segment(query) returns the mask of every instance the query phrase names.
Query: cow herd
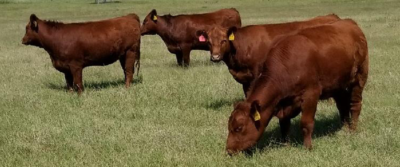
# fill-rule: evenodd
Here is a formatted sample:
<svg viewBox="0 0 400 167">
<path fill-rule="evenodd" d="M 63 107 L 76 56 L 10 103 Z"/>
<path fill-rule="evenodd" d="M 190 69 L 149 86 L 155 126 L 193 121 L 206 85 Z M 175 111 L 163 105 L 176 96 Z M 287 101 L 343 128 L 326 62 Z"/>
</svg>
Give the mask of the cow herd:
<svg viewBox="0 0 400 167">
<path fill-rule="evenodd" d="M 369 64 L 367 40 L 357 23 L 350 19 L 342 19 L 333 14 L 313 18 L 309 20 L 276 24 L 251 25 L 242 27 L 239 12 L 235 9 L 223 9 L 210 13 L 172 16 L 168 15 L 158 15 L 156 10 L 152 10 L 145 18 L 141 26 L 138 15 L 134 14 L 101 21 L 65 24 L 60 22 L 41 20 L 36 15 L 32 14 L 26 28 L 26 33 L 22 40 L 22 44 L 35 46 L 45 49 L 50 56 L 53 66 L 65 75 L 67 89 L 71 91 L 77 90 L 79 94 L 84 90 L 82 82 L 82 69 L 88 66 L 111 64 L 119 60 L 125 75 L 125 87 L 130 87 L 136 67 L 138 74 L 140 66 L 140 43 L 142 35 L 159 35 L 167 46 L 169 52 L 175 54 L 178 65 L 187 67 L 190 63 L 190 50 L 210 50 L 210 60 L 214 62 L 224 61 L 232 77 L 243 86 L 245 100 L 236 103 L 228 122 L 228 136 L 226 150 L 230 155 L 247 150 L 256 145 L 273 115 L 279 119 L 283 142 L 288 142 L 288 135 L 292 119 L 301 113 L 300 123 L 305 147 L 311 149 L 311 139 L 314 127 L 314 119 L 319 99 L 333 98 L 339 111 L 341 122 L 352 130 L 356 130 L 358 119 L 362 106 L 362 93 L 367 80 Z"/>
</svg>

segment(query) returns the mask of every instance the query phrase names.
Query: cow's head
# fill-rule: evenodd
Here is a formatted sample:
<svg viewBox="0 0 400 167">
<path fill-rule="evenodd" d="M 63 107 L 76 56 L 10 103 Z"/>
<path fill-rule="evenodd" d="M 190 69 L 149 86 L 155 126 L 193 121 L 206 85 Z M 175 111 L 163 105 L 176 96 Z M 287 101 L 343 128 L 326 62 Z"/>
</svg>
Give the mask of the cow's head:
<svg viewBox="0 0 400 167">
<path fill-rule="evenodd" d="M 142 35 L 151 34 L 156 34 L 157 30 L 157 25 L 158 19 L 157 12 L 154 8 L 145 18 L 141 27 L 141 33 Z"/>
<path fill-rule="evenodd" d="M 226 150 L 230 156 L 231 155 L 243 151 L 247 150 L 256 144 L 262 134 L 263 128 L 260 127 L 261 123 L 260 107 L 258 101 L 254 101 L 253 103 L 245 102 L 241 102 L 237 103 L 234 110 L 231 114 L 228 124 L 228 130 L 229 132 L 227 141 Z"/>
<path fill-rule="evenodd" d="M 222 60 L 223 60 L 224 56 L 228 55 L 230 53 L 235 51 L 235 49 L 232 43 L 235 39 L 235 33 L 237 29 L 236 27 L 232 27 L 228 29 L 227 29 L 220 27 L 214 27 L 208 31 L 200 30 L 196 32 L 197 37 L 199 42 L 204 42 L 208 43 L 210 49 L 211 57 L 211 61 L 218 62 Z"/>
<path fill-rule="evenodd" d="M 30 19 L 30 20 L 26 26 L 26 31 L 25 35 L 22 40 L 22 44 L 27 45 L 41 46 L 40 45 L 40 43 L 38 33 L 39 29 L 39 25 L 38 21 L 40 21 L 38 17 L 34 14 L 31 14 Z"/>
</svg>

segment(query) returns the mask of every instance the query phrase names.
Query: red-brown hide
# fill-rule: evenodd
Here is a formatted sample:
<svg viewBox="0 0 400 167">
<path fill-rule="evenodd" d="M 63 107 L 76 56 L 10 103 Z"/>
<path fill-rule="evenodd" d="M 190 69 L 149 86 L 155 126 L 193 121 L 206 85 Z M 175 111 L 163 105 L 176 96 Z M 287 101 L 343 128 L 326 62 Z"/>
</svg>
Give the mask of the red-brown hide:
<svg viewBox="0 0 400 167">
<path fill-rule="evenodd" d="M 345 19 L 331 24 L 305 29 L 293 35 L 289 35 L 275 42 L 264 63 L 261 74 L 255 81 L 253 90 L 244 102 L 240 102 L 235 108 L 229 119 L 229 133 L 227 141 L 227 152 L 233 153 L 247 149 L 256 144 L 272 117 L 277 116 L 280 120 L 281 126 L 287 134 L 290 126 L 290 119 L 301 113 L 300 125 L 302 130 L 306 148 L 311 148 L 311 137 L 314 126 L 314 118 L 319 99 L 334 98 L 343 123 L 348 124 L 353 131 L 356 127 L 361 109 L 362 93 L 367 80 L 369 63 L 367 41 L 362 31 L 353 20 Z M 260 113 L 260 120 L 254 120 L 255 112 Z M 284 110 L 288 107 L 292 109 Z"/>
<path fill-rule="evenodd" d="M 190 62 L 190 54 L 191 50 L 208 50 L 208 45 L 204 42 L 200 42 L 197 37 L 196 32 L 199 30 L 208 30 L 216 26 L 220 26 L 226 28 L 234 26 L 235 27 L 241 27 L 241 21 L 239 13 L 236 9 L 232 8 L 233 9 L 222 9 L 214 12 L 201 14 L 193 14 L 172 16 L 170 15 L 159 16 L 154 9 L 149 13 L 143 21 L 143 26 L 142 24 L 141 31 L 142 35 L 146 35 L 150 34 L 152 35 L 156 34 L 160 36 L 166 45 L 170 53 L 176 54 L 177 63 L 181 66 L 181 65 L 188 66 Z"/>
<path fill-rule="evenodd" d="M 272 42 L 278 38 L 287 34 L 306 28 L 331 23 L 340 20 L 340 18 L 333 14 L 317 17 L 310 20 L 277 24 L 251 25 L 240 28 L 232 27 L 228 29 L 223 27 L 215 27 L 210 30 L 197 32 L 199 35 L 203 35 L 207 38 L 207 42 L 210 46 L 211 60 L 215 62 L 224 61 L 228 67 L 229 71 L 236 81 L 242 84 L 245 95 L 246 97 L 250 91 L 252 82 L 260 73 L 260 68 L 265 59 L 269 55 L 265 54 L 269 52 Z M 233 33 L 233 41 L 229 40 L 229 36 Z"/>
<path fill-rule="evenodd" d="M 101 21 L 80 23 L 74 23 L 66 24 L 58 22 L 41 20 L 36 15 L 32 14 L 29 22 L 26 27 L 26 33 L 22 40 L 22 44 L 36 46 L 44 49 L 49 53 L 53 66 L 59 71 L 64 73 L 68 89 L 72 91 L 75 86 L 79 93 L 83 92 L 82 75 L 82 69 L 88 66 L 102 66 L 107 65 L 119 60 L 125 75 L 125 86 L 129 87 L 133 77 L 135 62 L 139 70 L 140 50 L 140 22 L 138 16 L 134 14 L 130 14 L 126 16 Z"/>
</svg>

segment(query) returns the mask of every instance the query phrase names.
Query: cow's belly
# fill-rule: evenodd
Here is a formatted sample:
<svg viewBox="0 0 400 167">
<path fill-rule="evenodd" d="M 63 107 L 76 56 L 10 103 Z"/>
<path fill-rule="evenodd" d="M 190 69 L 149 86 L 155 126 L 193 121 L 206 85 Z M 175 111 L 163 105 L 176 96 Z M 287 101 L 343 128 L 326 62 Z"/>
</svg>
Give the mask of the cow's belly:
<svg viewBox="0 0 400 167">
<path fill-rule="evenodd" d="M 118 54 L 109 54 L 111 55 L 96 56 L 92 56 L 86 57 L 84 62 L 84 66 L 103 66 L 111 64 L 115 62 L 120 59 L 121 56 Z"/>
<path fill-rule="evenodd" d="M 301 105 L 302 101 L 300 97 L 301 96 L 294 96 L 296 97 L 287 98 L 280 101 L 277 107 L 274 115 L 280 119 L 285 119 L 289 118 L 290 119 L 296 117 L 301 111 Z"/>
<path fill-rule="evenodd" d="M 70 68 L 68 62 L 57 60 L 52 60 L 52 64 L 55 69 L 59 71 L 64 73 L 66 72 L 70 72 Z"/>
<path fill-rule="evenodd" d="M 179 48 L 177 45 L 167 45 L 167 48 L 169 52 L 175 54 L 181 52 L 180 46 Z"/>
</svg>

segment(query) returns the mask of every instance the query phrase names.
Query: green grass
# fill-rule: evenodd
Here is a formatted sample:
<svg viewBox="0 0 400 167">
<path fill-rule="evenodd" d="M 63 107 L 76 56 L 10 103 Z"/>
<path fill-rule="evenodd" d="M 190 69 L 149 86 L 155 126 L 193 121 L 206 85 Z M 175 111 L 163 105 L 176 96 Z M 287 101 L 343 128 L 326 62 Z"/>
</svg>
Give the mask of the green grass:
<svg viewBox="0 0 400 167">
<path fill-rule="evenodd" d="M 246 1 L 236 0 L 166 0 L 136 1 L 120 0 L 120 3 L 94 4 L 94 0 L 66 0 L 62 1 L 42 0 L 0 0 L 0 166 L 400 166 L 400 94 L 399 90 L 400 72 L 399 64 L 400 60 L 400 2 L 395 0 L 332 1 L 324 0 L 304 0 L 300 1 L 280 0 L 250 0 Z M 251 156 L 241 155 L 233 157 L 227 156 L 224 149 L 227 135 L 227 122 L 234 102 L 243 99 L 241 86 L 233 80 L 225 65 L 210 63 L 208 52 L 198 51 L 192 52 L 192 60 L 190 69 L 177 68 L 175 57 L 169 53 L 159 36 L 143 36 L 142 41 L 142 50 L 141 70 L 139 80 L 135 75 L 135 84 L 129 89 L 124 88 L 122 71 L 118 63 L 103 67 L 89 67 L 84 70 L 84 83 L 86 90 L 80 98 L 74 93 L 67 93 L 64 89 L 64 76 L 52 67 L 49 55 L 42 49 L 30 46 L 23 46 L 21 42 L 30 13 L 36 13 L 39 18 L 71 22 L 98 20 L 124 15 L 131 12 L 137 13 L 142 20 L 152 8 L 157 9 L 159 14 L 173 14 L 206 12 L 229 7 L 235 7 L 239 10 L 245 25 L 251 24 L 272 23 L 307 19 L 315 16 L 335 13 L 344 18 L 349 17 L 357 21 L 366 34 L 369 43 L 370 63 L 370 75 L 364 95 L 364 103 L 358 131 L 352 135 L 346 128 L 340 128 L 337 110 L 331 102 L 321 102 L 318 107 L 316 131 L 313 138 L 313 151 L 303 149 L 297 117 L 292 123 L 291 146 L 281 146 L 276 139 L 280 136 L 277 120 L 273 118 L 260 144 L 260 148 Z"/>
</svg>

